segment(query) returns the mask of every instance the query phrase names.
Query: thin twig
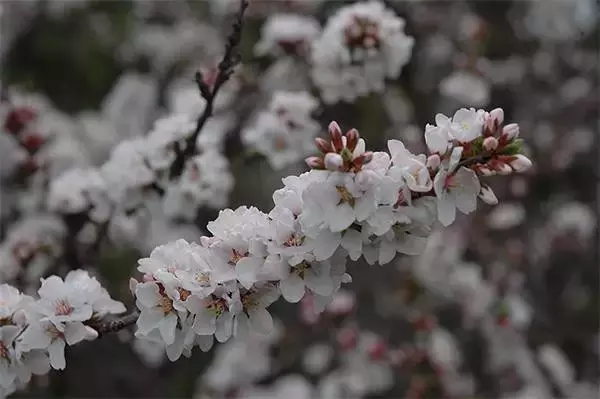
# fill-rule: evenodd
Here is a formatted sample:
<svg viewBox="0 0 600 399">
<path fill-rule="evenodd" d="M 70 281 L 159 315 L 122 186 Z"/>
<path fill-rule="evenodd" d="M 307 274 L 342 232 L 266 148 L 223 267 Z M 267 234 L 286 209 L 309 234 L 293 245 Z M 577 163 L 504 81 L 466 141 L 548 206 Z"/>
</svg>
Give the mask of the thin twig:
<svg viewBox="0 0 600 399">
<path fill-rule="evenodd" d="M 204 81 L 201 72 L 197 72 L 195 79 L 202 97 L 207 101 L 203 112 L 197 122 L 195 130 L 185 141 L 185 147 L 176 157 L 170 168 L 169 177 L 172 179 L 180 176 L 183 171 L 186 160 L 196 153 L 196 141 L 203 127 L 212 114 L 214 106 L 214 101 L 221 87 L 229 80 L 240 60 L 238 49 L 241 38 L 243 23 L 243 17 L 248 5 L 248 0 L 240 0 L 240 7 L 233 24 L 232 31 L 228 38 L 223 57 L 218 66 L 218 74 L 214 83 L 211 87 Z"/>
<path fill-rule="evenodd" d="M 116 332 L 123 329 L 135 324 L 139 316 L 139 311 L 135 310 L 115 320 L 102 323 L 96 324 L 91 325 L 100 335 L 113 332 Z"/>
</svg>

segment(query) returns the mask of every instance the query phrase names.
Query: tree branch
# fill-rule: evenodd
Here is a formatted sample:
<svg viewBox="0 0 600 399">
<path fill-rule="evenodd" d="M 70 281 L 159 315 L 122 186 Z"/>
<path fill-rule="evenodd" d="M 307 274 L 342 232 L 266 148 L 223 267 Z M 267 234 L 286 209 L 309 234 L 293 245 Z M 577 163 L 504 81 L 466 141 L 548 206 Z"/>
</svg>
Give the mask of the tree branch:
<svg viewBox="0 0 600 399">
<path fill-rule="evenodd" d="M 91 327 L 95 329 L 98 333 L 100 335 L 113 332 L 116 332 L 123 329 L 135 324 L 139 316 L 139 311 L 135 310 L 114 320 L 108 322 L 95 324 L 95 323 L 90 324 Z"/>
<path fill-rule="evenodd" d="M 205 82 L 200 71 L 196 73 L 195 80 L 202 96 L 206 101 L 206 105 L 204 110 L 197 122 L 194 132 L 186 139 L 184 149 L 178 153 L 169 171 L 169 177 L 172 179 L 180 176 L 183 171 L 186 160 L 196 153 L 196 141 L 203 127 L 213 112 L 214 105 L 214 101 L 220 89 L 229 79 L 233 73 L 235 67 L 240 63 L 240 56 L 238 50 L 239 42 L 240 44 L 243 25 L 243 17 L 248 5 L 248 0 L 240 0 L 240 7 L 233 24 L 232 31 L 228 38 L 223 57 L 218 66 L 218 70 L 216 79 L 212 87 Z"/>
</svg>

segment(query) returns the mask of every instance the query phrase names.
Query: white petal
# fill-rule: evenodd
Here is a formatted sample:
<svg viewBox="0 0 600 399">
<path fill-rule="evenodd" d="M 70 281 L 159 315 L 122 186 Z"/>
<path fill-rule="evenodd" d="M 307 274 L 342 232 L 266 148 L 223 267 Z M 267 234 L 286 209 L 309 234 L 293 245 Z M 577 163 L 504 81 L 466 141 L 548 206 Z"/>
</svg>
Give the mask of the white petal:
<svg viewBox="0 0 600 399">
<path fill-rule="evenodd" d="M 444 226 L 449 226 L 455 219 L 456 209 L 455 204 L 452 199 L 449 195 L 443 195 L 442 197 L 438 197 L 437 201 L 438 219 Z"/>
<path fill-rule="evenodd" d="M 85 325 L 79 321 L 74 323 L 68 323 L 65 328 L 64 336 L 66 341 L 68 345 L 73 345 L 79 342 L 84 340 L 87 334 L 87 330 Z"/>
<path fill-rule="evenodd" d="M 136 298 L 146 307 L 153 307 L 157 305 L 159 297 L 159 293 L 157 284 L 149 282 L 145 283 L 137 284 L 136 291 Z"/>
<path fill-rule="evenodd" d="M 175 339 L 175 331 L 177 324 L 177 320 L 178 318 L 176 314 L 170 313 L 159 323 L 158 327 L 161 335 L 167 345 L 169 345 L 173 343 Z"/>
<path fill-rule="evenodd" d="M 272 331 L 273 327 L 273 320 L 269 312 L 265 309 L 261 307 L 258 307 L 249 311 L 250 321 L 250 326 L 253 331 L 263 334 L 268 334 Z"/>
<path fill-rule="evenodd" d="M 379 256 L 378 260 L 380 265 L 386 264 L 393 260 L 396 254 L 396 250 L 395 243 L 391 241 L 383 240 L 380 245 L 379 252 Z"/>
<path fill-rule="evenodd" d="M 138 332 L 143 335 L 147 335 L 150 331 L 156 328 L 165 316 L 163 311 L 159 309 L 143 309 L 136 323 L 138 328 Z"/>
<path fill-rule="evenodd" d="M 350 227 L 355 220 L 355 216 L 353 208 L 347 204 L 342 204 L 334 208 L 334 209 L 328 217 L 329 219 L 329 226 L 332 232 L 340 232 Z"/>
<path fill-rule="evenodd" d="M 231 337 L 233 330 L 233 315 L 229 312 L 224 312 L 221 316 L 217 318 L 217 322 L 215 334 L 215 338 L 222 343 L 227 341 Z"/>
<path fill-rule="evenodd" d="M 55 339 L 52 343 L 48 348 L 48 352 L 50 360 L 50 363 L 53 369 L 58 370 L 62 370 L 65 368 L 66 364 L 64 353 L 65 343 L 62 339 Z"/>
<path fill-rule="evenodd" d="M 194 324 L 193 322 L 192 329 L 199 335 L 211 335 L 215 333 L 216 329 L 216 317 L 208 311 L 206 309 L 202 309 L 199 313 L 195 315 Z"/>
<path fill-rule="evenodd" d="M 288 302 L 292 303 L 296 303 L 300 301 L 304 296 L 305 292 L 305 285 L 303 280 L 295 273 L 291 273 L 288 277 L 280 281 L 279 287 L 283 296 Z"/>
</svg>

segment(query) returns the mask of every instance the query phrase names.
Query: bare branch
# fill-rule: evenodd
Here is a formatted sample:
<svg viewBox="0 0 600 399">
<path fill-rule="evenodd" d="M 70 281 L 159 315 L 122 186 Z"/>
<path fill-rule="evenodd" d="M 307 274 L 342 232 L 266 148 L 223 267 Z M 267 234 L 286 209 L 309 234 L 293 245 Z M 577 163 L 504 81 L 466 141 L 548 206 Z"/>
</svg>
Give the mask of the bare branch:
<svg viewBox="0 0 600 399">
<path fill-rule="evenodd" d="M 198 85 L 200 93 L 206 101 L 206 105 L 204 110 L 197 122 L 194 132 L 186 139 L 184 149 L 179 153 L 171 166 L 169 175 L 170 179 L 180 176 L 183 171 L 186 160 L 196 153 L 196 141 L 203 127 L 213 112 L 214 105 L 214 101 L 220 89 L 229 79 L 233 73 L 235 68 L 240 63 L 240 56 L 238 51 L 238 47 L 241 39 L 243 24 L 243 17 L 248 5 L 248 0 L 240 0 L 240 7 L 233 24 L 232 31 L 228 38 L 223 57 L 218 66 L 218 72 L 214 85 L 211 87 L 205 83 L 200 72 L 196 74 L 195 80 Z"/>
</svg>

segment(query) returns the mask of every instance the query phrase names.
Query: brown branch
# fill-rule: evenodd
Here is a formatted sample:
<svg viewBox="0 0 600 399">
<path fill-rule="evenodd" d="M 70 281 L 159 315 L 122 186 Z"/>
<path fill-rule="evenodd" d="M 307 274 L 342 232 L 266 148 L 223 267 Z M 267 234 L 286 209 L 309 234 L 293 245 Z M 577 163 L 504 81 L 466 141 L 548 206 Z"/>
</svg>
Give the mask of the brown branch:
<svg viewBox="0 0 600 399">
<path fill-rule="evenodd" d="M 139 311 L 135 310 L 114 320 L 102 323 L 92 323 L 89 325 L 93 328 L 101 335 L 108 333 L 115 332 L 119 331 L 128 327 L 136 323 L 139 316 Z"/>
<path fill-rule="evenodd" d="M 180 176 L 183 171 L 186 160 L 196 153 L 196 141 L 203 127 L 212 114 L 214 106 L 214 101 L 220 89 L 229 79 L 233 73 L 235 68 L 240 63 L 240 57 L 238 49 L 241 39 L 243 24 L 243 17 L 248 5 L 248 0 L 240 0 L 240 7 L 233 24 L 232 32 L 228 38 L 223 57 L 218 66 L 218 74 L 214 83 L 211 88 L 204 80 L 200 71 L 196 73 L 195 80 L 202 96 L 206 101 L 206 105 L 203 112 L 197 122 L 195 130 L 185 141 L 185 146 L 183 150 L 178 153 L 169 171 L 169 177 L 172 179 Z"/>
</svg>

